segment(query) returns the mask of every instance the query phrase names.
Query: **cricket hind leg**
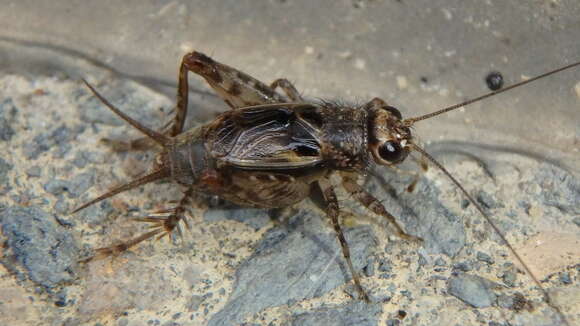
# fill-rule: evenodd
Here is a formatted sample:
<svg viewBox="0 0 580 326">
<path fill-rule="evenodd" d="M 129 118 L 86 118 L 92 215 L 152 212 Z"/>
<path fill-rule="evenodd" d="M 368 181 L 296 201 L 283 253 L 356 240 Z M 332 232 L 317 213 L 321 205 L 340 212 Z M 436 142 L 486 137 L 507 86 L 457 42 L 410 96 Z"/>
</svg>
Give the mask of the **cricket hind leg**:
<svg viewBox="0 0 580 326">
<path fill-rule="evenodd" d="M 346 261 L 351 274 L 356 289 L 362 299 L 366 302 L 370 302 L 370 299 L 360 283 L 360 278 L 352 263 L 350 251 L 348 244 L 346 240 L 339 221 L 339 213 L 340 213 L 338 201 L 334 189 L 328 180 L 319 180 L 319 184 L 322 190 L 323 196 L 326 202 L 326 211 L 331 220 L 334 229 L 342 249 L 343 256 Z"/>
<path fill-rule="evenodd" d="M 302 97 L 295 87 L 291 82 L 284 78 L 281 78 L 277 79 L 271 83 L 270 87 L 274 90 L 278 87 L 280 87 L 292 102 L 304 102 L 303 98 Z"/>
<path fill-rule="evenodd" d="M 182 220 L 189 230 L 189 225 L 186 218 L 186 206 L 193 193 L 193 188 L 190 188 L 183 193 L 182 198 L 178 201 L 176 206 L 172 208 L 160 210 L 149 216 L 134 219 L 135 221 L 151 223 L 150 228 L 151 230 L 139 236 L 108 247 L 98 248 L 93 256 L 81 260 L 82 263 L 105 258 L 112 256 L 116 256 L 128 250 L 146 240 L 153 238 L 159 240 L 164 237 L 168 237 L 175 231 L 177 231 L 178 236 L 182 238 L 182 231 L 180 225 Z"/>
<path fill-rule="evenodd" d="M 393 215 L 389 213 L 379 200 L 366 191 L 365 189 L 356 182 L 356 178 L 346 173 L 342 173 L 343 186 L 346 190 L 350 194 L 365 207 L 374 213 L 385 218 L 395 227 L 398 236 L 406 240 L 421 242 L 421 238 L 407 234 L 398 223 Z"/>
</svg>

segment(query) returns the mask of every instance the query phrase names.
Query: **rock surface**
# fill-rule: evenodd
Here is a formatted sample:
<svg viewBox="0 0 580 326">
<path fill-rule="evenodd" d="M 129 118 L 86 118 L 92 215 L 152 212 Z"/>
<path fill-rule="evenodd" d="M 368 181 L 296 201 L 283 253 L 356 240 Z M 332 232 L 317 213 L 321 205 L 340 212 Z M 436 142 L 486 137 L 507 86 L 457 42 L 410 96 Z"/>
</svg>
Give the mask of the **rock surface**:
<svg viewBox="0 0 580 326">
<path fill-rule="evenodd" d="M 580 4 L 570 0 L 530 5 L 517 2 L 347 1 L 273 1 L 261 3 L 218 1 L 124 2 L 113 7 L 96 2 L 81 5 L 65 0 L 47 4 L 18 1 L 0 12 L 0 299 L 0 325 L 271 325 L 561 325 L 558 315 L 545 302 L 501 240 L 446 176 L 431 165 L 411 194 L 405 190 L 414 178 L 400 171 L 377 167 L 361 184 L 386 206 L 408 233 L 425 239 L 421 244 L 399 239 L 385 220 L 370 214 L 340 189 L 343 222 L 356 266 L 373 303 L 359 302 L 328 219 L 315 200 L 300 203 L 288 219 L 271 220 L 270 212 L 222 205 L 204 199 L 191 209 L 191 230 L 180 239 L 147 242 L 115 258 L 77 263 L 97 248 L 138 236 L 147 226 L 130 219 L 164 207 L 180 196 L 181 188 L 167 183 L 151 184 L 116 196 L 73 215 L 69 214 L 76 206 L 149 169 L 155 152 L 115 152 L 101 139 L 130 140 L 141 136 L 109 112 L 79 81 L 85 77 L 109 100 L 137 120 L 159 130 L 168 120 L 174 104 L 177 65 L 183 52 L 196 48 L 267 82 L 287 76 L 307 98 L 369 99 L 378 95 L 401 109 L 405 117 L 420 115 L 487 91 L 483 78 L 491 70 L 501 70 L 507 85 L 575 59 Z M 419 123 L 413 131 L 425 149 L 444 164 L 488 213 L 532 269 L 571 324 L 579 322 L 580 205 L 578 99 L 572 89 L 578 82 L 578 71 L 570 71 L 445 116 Z M 189 126 L 212 118 L 227 107 L 196 77 L 191 77 Z M 400 169 L 420 171 L 411 158 Z"/>
</svg>

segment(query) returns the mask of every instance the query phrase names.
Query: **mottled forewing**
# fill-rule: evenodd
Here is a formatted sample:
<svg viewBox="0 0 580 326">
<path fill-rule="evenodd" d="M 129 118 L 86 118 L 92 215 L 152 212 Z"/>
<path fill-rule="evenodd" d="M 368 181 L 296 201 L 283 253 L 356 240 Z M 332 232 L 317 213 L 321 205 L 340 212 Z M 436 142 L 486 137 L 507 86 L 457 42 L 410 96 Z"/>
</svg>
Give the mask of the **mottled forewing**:
<svg viewBox="0 0 580 326">
<path fill-rule="evenodd" d="M 317 108 L 309 104 L 298 104 L 292 105 L 278 104 L 271 105 L 251 107 L 225 112 L 210 124 L 205 132 L 207 149 L 215 159 L 224 164 L 249 169 L 293 169 L 311 166 L 321 163 L 322 159 L 320 143 L 318 137 L 319 130 L 303 119 L 299 113 Z"/>
</svg>

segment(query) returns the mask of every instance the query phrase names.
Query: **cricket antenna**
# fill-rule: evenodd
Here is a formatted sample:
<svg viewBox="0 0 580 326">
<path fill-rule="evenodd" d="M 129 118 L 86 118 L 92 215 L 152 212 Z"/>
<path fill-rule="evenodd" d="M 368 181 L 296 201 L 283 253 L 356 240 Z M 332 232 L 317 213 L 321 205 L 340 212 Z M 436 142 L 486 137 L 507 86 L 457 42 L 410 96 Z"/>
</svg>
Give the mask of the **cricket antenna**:
<svg viewBox="0 0 580 326">
<path fill-rule="evenodd" d="M 95 96 L 112 111 L 132 126 L 140 131 L 145 135 L 164 147 L 170 142 L 170 138 L 145 126 L 128 116 L 120 110 L 113 105 L 107 100 L 99 93 L 84 79 L 82 80 Z"/>
<path fill-rule="evenodd" d="M 410 118 L 403 120 L 403 124 L 408 127 L 409 127 L 418 121 L 428 119 L 441 114 L 466 106 L 484 99 L 490 97 L 494 96 L 507 91 L 524 85 L 532 82 L 560 72 L 580 65 L 580 61 L 573 63 L 526 80 L 517 83 L 496 91 L 490 92 L 481 96 L 468 100 L 464 102 L 447 107 L 421 116 Z"/>
<path fill-rule="evenodd" d="M 70 213 L 73 214 L 87 207 L 120 193 L 134 188 L 157 180 L 165 178 L 170 176 L 170 171 L 166 168 L 162 168 L 131 181 L 125 184 L 123 184 L 113 189 L 90 201 L 82 205 Z"/>
<path fill-rule="evenodd" d="M 486 214 L 482 208 L 466 190 L 451 173 L 444 168 L 436 159 L 419 146 L 411 142 L 410 148 L 418 152 L 446 175 L 452 182 L 466 196 L 470 203 L 474 205 L 475 207 L 500 238 L 503 243 L 520 264 L 533 281 L 541 291 L 546 303 L 553 309 L 554 309 L 563 321 L 565 325 L 570 325 L 564 314 L 562 312 L 555 304 L 553 304 L 549 295 L 545 288 L 544 288 L 525 262 L 508 241 L 505 236 L 492 219 Z M 580 64 L 580 63 L 573 64 L 575 65 Z"/>
</svg>

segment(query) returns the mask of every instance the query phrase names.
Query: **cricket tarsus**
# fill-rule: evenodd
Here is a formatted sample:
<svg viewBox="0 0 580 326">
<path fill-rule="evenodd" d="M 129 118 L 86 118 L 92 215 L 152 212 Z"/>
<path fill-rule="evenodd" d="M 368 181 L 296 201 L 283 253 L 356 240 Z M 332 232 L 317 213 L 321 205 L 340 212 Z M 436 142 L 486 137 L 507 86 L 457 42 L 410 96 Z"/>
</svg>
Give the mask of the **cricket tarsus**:
<svg viewBox="0 0 580 326">
<path fill-rule="evenodd" d="M 143 234 L 139 236 L 124 242 L 114 245 L 108 247 L 98 248 L 95 254 L 84 259 L 80 260 L 80 263 L 87 263 L 91 261 L 102 259 L 113 256 L 116 256 L 124 252 L 138 244 L 150 238 L 155 236 L 161 232 L 161 230 L 157 229 Z"/>
<path fill-rule="evenodd" d="M 126 251 L 144 241 L 154 237 L 159 240 L 165 237 L 170 237 L 173 232 L 177 231 L 178 237 L 183 238 L 180 222 L 183 221 L 189 229 L 185 213 L 187 202 L 193 194 L 193 189 L 191 188 L 184 192 L 182 198 L 175 207 L 156 211 L 153 215 L 139 218 L 134 218 L 135 221 L 142 222 L 151 223 L 150 231 L 129 240 L 107 247 L 97 249 L 95 255 L 89 257 L 80 261 L 84 263 L 94 260 L 102 259 L 111 256 L 116 256 Z"/>
</svg>

